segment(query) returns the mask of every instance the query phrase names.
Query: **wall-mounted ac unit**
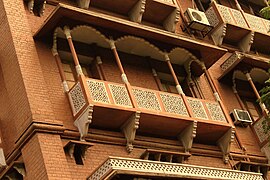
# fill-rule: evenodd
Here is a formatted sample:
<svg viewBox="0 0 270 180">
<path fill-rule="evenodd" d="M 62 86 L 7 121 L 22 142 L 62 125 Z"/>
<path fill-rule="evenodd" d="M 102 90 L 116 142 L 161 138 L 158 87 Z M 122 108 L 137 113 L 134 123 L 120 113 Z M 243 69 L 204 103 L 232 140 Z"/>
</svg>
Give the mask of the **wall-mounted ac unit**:
<svg viewBox="0 0 270 180">
<path fill-rule="evenodd" d="M 213 27 L 210 24 L 204 12 L 200 11 L 190 8 L 188 8 L 185 13 L 184 13 L 188 20 L 188 27 L 191 29 L 197 30 L 199 31 L 208 33 Z"/>
<path fill-rule="evenodd" d="M 252 120 L 250 116 L 248 111 L 238 109 L 234 109 L 230 114 L 230 115 L 233 120 L 235 125 L 241 125 L 246 127 L 247 126 L 251 123 L 252 123 Z"/>
</svg>

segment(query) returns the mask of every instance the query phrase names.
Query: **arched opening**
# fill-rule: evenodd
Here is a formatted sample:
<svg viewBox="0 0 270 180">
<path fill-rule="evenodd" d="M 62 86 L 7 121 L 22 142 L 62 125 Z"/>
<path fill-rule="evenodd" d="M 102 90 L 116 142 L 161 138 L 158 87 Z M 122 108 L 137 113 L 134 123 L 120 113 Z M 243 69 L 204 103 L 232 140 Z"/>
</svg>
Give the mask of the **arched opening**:
<svg viewBox="0 0 270 180">
<path fill-rule="evenodd" d="M 251 87 L 246 75 L 243 71 L 237 70 L 236 69 L 233 73 L 232 82 L 233 80 L 233 85 L 242 101 L 245 108 L 249 113 L 254 121 L 258 120 L 259 119 L 263 116 L 263 111 L 260 106 L 259 104 L 258 97 L 257 97 L 255 92 L 254 91 Z M 269 78 L 269 74 L 264 70 L 259 68 L 253 68 L 247 73 L 249 73 L 252 80 L 257 90 L 258 91 L 259 91 L 264 87 L 265 83 L 265 81 Z"/>
<path fill-rule="evenodd" d="M 109 40 L 105 36 L 95 29 L 89 26 L 82 25 L 84 26 L 77 26 L 70 30 L 70 33 L 72 37 L 73 42 L 80 64 L 82 68 L 83 73 L 87 78 L 92 77 L 90 78 L 102 79 L 104 78 L 100 72 L 98 65 L 100 58 L 101 53 L 100 49 L 110 49 Z M 77 80 L 76 69 L 73 60 L 72 54 L 69 47 L 64 30 L 59 27 L 55 29 L 54 40 L 54 48 L 58 53 L 61 60 L 62 66 L 69 88 L 73 86 Z"/>
</svg>

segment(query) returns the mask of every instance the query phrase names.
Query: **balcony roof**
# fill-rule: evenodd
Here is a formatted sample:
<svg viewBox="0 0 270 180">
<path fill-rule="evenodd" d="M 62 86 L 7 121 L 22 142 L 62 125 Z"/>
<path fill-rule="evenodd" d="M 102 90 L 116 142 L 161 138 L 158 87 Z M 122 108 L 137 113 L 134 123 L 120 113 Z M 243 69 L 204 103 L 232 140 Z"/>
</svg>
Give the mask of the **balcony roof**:
<svg viewBox="0 0 270 180">
<path fill-rule="evenodd" d="M 223 71 L 223 72 L 219 78 L 217 79 L 219 80 L 223 80 L 230 79 L 230 81 L 231 81 L 233 74 L 234 71 L 238 69 L 241 70 L 250 70 L 255 68 L 260 69 L 267 71 L 270 67 L 269 60 L 270 59 L 262 56 L 261 56 L 243 53 L 239 52 L 235 52 L 224 61 L 224 63 L 220 66 Z M 247 69 L 242 69 L 245 68 Z"/>
<path fill-rule="evenodd" d="M 196 52 L 200 56 L 199 58 L 204 61 L 207 68 L 213 64 L 221 57 L 227 52 L 227 50 L 205 42 L 200 40 L 194 40 L 193 38 L 186 36 L 169 32 L 164 30 L 152 27 L 143 25 L 120 18 L 101 13 L 83 9 L 60 3 L 46 20 L 39 30 L 35 33 L 34 38 L 50 38 L 52 34 L 56 27 L 66 25 L 74 26 L 84 24 L 103 27 L 109 29 L 113 30 L 120 31 L 124 34 L 128 34 L 137 36 L 141 37 L 150 38 L 167 44 L 169 41 L 171 45 L 183 47 L 187 49 L 192 52 Z"/>
<path fill-rule="evenodd" d="M 226 179 L 230 180 L 235 179 L 246 179 L 263 180 L 262 173 L 257 173 L 225 169 L 200 166 L 176 163 L 170 163 L 164 162 L 135 159 L 116 157 L 109 157 L 106 161 L 91 174 L 88 178 L 88 180 L 108 179 L 112 179 L 115 175 L 127 174 L 136 176 L 153 177 L 174 178 L 178 179 L 182 178 L 189 179 L 221 179 L 226 180 Z"/>
</svg>

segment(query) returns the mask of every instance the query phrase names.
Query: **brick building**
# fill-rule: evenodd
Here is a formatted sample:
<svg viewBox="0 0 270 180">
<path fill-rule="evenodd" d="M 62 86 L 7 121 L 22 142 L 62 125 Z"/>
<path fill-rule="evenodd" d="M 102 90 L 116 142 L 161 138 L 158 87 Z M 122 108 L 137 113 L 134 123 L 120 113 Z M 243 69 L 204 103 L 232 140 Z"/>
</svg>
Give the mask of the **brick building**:
<svg viewBox="0 0 270 180">
<path fill-rule="evenodd" d="M 269 77 L 268 70 L 270 36 L 269 31 L 270 21 L 258 17 L 258 11 L 266 5 L 264 0 L 235 1 L 185 0 L 14 0 L 1 0 L 0 5 L 0 123 L 0 148 L 1 179 L 25 179 L 29 180 L 46 179 L 135 179 L 267 179 L 269 154 L 268 134 L 263 131 L 263 121 L 268 111 L 264 104 L 258 103 L 259 91 Z"/>
</svg>

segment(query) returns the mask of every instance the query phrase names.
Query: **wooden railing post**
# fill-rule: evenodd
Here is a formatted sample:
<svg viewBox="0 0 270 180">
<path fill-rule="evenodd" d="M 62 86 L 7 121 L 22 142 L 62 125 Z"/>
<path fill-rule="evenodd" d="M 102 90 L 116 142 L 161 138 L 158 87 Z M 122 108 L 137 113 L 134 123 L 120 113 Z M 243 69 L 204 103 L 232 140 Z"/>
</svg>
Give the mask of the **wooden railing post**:
<svg viewBox="0 0 270 180">
<path fill-rule="evenodd" d="M 172 75 L 175 82 L 177 91 L 183 100 L 184 103 L 187 109 L 188 113 L 190 117 L 194 117 L 192 110 L 188 102 L 186 97 L 178 80 L 173 68 L 171 63 L 170 60 L 170 59 L 167 53 L 165 55 L 165 61 L 166 61 Z"/>
<path fill-rule="evenodd" d="M 57 48 L 57 29 L 54 34 L 53 41 L 52 53 L 56 61 L 56 62 L 60 75 L 63 87 L 65 93 L 68 93 L 69 92 L 69 88 L 67 83 L 66 78 L 62 65 L 61 60 L 58 53 Z"/>
<path fill-rule="evenodd" d="M 116 49 L 115 43 L 113 39 L 110 39 L 110 46 L 113 53 L 118 67 L 120 71 L 122 80 L 124 83 L 126 87 L 131 100 L 131 102 L 134 108 L 137 109 L 138 107 L 134 96 L 132 90 L 132 88 L 125 73 L 125 72 L 120 59 L 118 53 Z"/>
<path fill-rule="evenodd" d="M 64 32 L 66 36 L 71 52 L 75 66 L 75 67 L 79 82 L 81 83 L 83 90 L 86 96 L 86 101 L 90 102 L 90 91 L 89 93 L 88 88 L 86 83 L 86 79 L 84 75 L 81 67 L 79 61 L 74 45 L 72 40 L 71 31 L 69 27 L 67 26 L 64 27 Z"/>
<path fill-rule="evenodd" d="M 260 95 L 257 89 L 256 88 L 256 87 L 249 73 L 244 74 L 246 75 L 247 79 L 253 90 L 256 96 L 259 101 L 260 106 L 262 110 L 264 116 L 267 116 L 269 112 L 268 111 L 264 103 L 262 103 L 260 99 L 261 99 Z"/>
</svg>

